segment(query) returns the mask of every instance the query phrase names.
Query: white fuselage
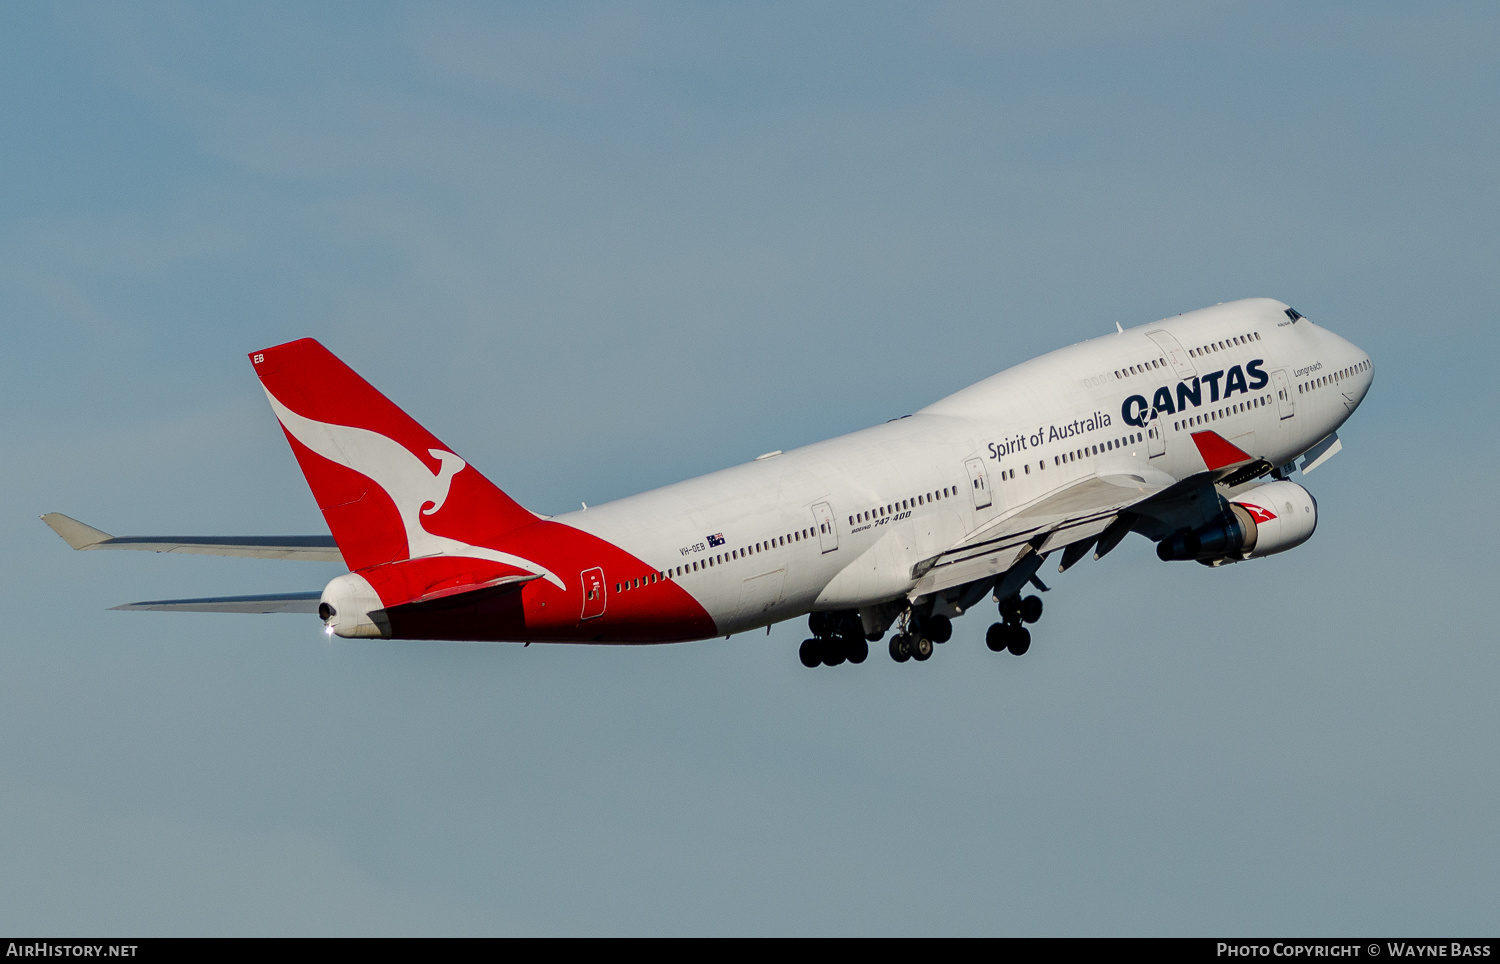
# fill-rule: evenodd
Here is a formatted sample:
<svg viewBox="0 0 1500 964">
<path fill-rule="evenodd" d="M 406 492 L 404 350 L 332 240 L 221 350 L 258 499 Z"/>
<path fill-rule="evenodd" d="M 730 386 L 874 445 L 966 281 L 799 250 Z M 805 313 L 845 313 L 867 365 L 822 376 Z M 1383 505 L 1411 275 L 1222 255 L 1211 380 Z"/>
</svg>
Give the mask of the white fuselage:
<svg viewBox="0 0 1500 964">
<path fill-rule="evenodd" d="M 1213 431 L 1244 452 L 1278 466 L 1291 461 L 1338 429 L 1365 395 L 1372 376 L 1368 355 L 1348 341 L 1287 312 L 1287 305 L 1268 299 L 1249 299 L 1208 308 L 1072 345 L 1008 369 L 912 414 L 875 427 L 555 518 L 616 545 L 671 577 L 700 603 L 725 635 L 809 612 L 871 606 L 921 591 L 919 565 L 1082 480 L 1101 477 L 1176 481 L 1206 470 L 1192 432 Z M 1264 383 L 1255 389 L 1209 377 L 1258 360 Z M 1099 531 L 1060 525 L 1042 552 Z M 1164 386 L 1174 411 L 1147 412 Z M 1174 389 L 1180 382 L 1199 387 L 1197 404 Z"/>
</svg>

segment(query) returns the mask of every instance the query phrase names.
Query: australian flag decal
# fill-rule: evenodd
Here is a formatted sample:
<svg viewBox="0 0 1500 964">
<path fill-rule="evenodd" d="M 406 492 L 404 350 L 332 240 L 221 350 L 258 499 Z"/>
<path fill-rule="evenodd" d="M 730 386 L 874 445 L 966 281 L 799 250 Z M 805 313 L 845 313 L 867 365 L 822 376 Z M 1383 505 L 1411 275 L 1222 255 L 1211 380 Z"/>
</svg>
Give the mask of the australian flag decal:
<svg viewBox="0 0 1500 964">
<path fill-rule="evenodd" d="M 722 533 L 707 535 L 707 542 L 710 547 L 717 547 L 725 544 L 725 539 Z"/>
</svg>

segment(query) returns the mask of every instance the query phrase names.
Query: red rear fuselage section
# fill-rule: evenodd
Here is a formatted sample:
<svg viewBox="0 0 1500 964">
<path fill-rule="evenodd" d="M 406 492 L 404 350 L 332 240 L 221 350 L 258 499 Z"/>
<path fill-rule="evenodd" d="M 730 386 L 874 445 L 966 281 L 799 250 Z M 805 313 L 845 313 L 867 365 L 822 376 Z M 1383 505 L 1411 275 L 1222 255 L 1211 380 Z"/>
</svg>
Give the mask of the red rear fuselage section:
<svg viewBox="0 0 1500 964">
<path fill-rule="evenodd" d="M 566 525 L 541 519 L 482 542 L 488 547 L 532 561 L 556 575 L 566 588 L 519 568 L 486 559 L 455 556 L 418 558 L 359 571 L 386 604 L 391 629 L 396 638 L 485 641 L 670 642 L 708 638 L 718 634 L 713 619 L 682 587 L 614 545 Z M 533 576 L 526 583 L 494 590 L 463 591 L 510 576 Z M 590 580 L 590 572 L 603 571 Z"/>
</svg>

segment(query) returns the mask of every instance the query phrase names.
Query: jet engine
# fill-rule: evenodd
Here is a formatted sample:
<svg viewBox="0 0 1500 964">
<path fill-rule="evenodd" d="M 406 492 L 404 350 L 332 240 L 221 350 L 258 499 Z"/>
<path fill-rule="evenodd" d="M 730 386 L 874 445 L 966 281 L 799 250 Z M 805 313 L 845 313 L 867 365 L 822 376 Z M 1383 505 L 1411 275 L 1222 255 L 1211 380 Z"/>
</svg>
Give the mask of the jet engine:
<svg viewBox="0 0 1500 964">
<path fill-rule="evenodd" d="M 1196 560 L 1211 565 L 1265 556 L 1295 548 L 1310 539 L 1317 525 L 1317 502 L 1304 487 L 1288 481 L 1274 481 L 1250 489 L 1232 498 L 1224 515 L 1198 528 L 1175 533 L 1158 543 L 1157 554 L 1163 561 Z"/>
</svg>

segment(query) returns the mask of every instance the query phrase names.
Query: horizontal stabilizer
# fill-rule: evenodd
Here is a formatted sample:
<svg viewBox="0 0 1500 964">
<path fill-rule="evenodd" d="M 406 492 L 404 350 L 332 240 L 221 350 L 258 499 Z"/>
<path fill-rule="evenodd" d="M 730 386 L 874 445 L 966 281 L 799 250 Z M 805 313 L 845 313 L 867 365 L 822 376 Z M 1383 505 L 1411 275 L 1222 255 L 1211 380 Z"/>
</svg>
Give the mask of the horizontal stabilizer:
<svg viewBox="0 0 1500 964">
<path fill-rule="evenodd" d="M 258 558 L 291 559 L 310 561 L 342 562 L 343 558 L 331 535 L 253 536 L 128 536 L 116 537 L 59 513 L 47 513 L 40 518 L 73 548 L 79 550 L 117 549 Z"/>
<path fill-rule="evenodd" d="M 136 602 L 111 608 L 115 610 L 196 612 L 265 614 L 278 613 L 317 614 L 322 591 L 313 591 L 245 596 L 232 596 Z"/>
<path fill-rule="evenodd" d="M 440 602 L 464 605 L 492 595 L 497 595 L 517 590 L 526 583 L 542 578 L 540 574 L 525 574 L 508 575 L 481 583 L 468 583 L 431 592 L 389 607 L 393 609 L 399 606 L 420 606 Z"/>
</svg>

